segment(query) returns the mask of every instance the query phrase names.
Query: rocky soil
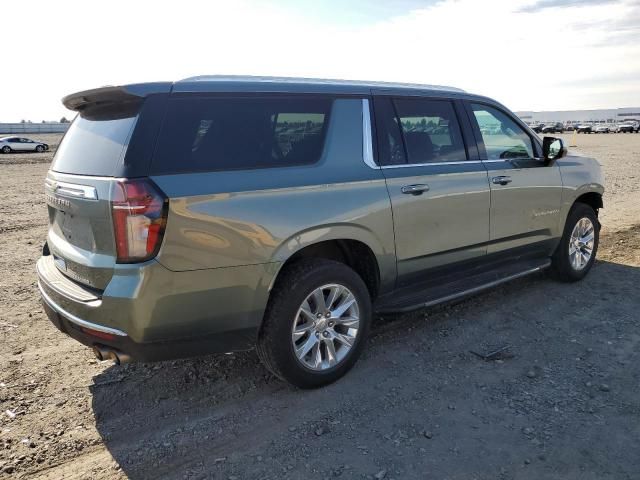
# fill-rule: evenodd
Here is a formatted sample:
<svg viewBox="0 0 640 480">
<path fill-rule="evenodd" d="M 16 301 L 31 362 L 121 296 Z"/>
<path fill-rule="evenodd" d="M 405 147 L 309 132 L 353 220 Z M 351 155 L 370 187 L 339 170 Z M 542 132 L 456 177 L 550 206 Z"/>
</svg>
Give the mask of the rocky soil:
<svg viewBox="0 0 640 480">
<path fill-rule="evenodd" d="M 355 478 L 384 479 L 635 479 L 640 473 L 640 292 L 640 135 L 578 135 L 578 149 L 598 158 L 605 168 L 607 187 L 599 261 L 584 282 L 561 285 L 541 275 L 512 283 L 466 301 L 393 318 L 377 319 L 366 351 L 354 370 L 338 383 L 316 391 L 300 391 L 276 380 L 260 365 L 254 352 L 161 363 L 118 366 L 97 362 L 89 350 L 59 333 L 47 320 L 39 304 L 34 269 L 47 230 L 42 190 L 51 154 L 0 155 L 0 186 L 3 196 L 0 213 L 0 478 L 95 479 L 205 479 Z M 505 348 L 489 360 L 477 356 Z"/>
</svg>

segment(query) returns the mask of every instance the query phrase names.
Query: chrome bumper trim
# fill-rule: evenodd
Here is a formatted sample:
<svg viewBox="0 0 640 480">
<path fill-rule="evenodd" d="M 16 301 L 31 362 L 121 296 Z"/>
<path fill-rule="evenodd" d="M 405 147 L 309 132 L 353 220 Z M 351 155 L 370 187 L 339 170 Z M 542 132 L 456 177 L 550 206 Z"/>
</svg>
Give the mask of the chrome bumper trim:
<svg viewBox="0 0 640 480">
<path fill-rule="evenodd" d="M 69 321 L 82 327 L 118 336 L 127 336 L 127 334 L 120 330 L 92 323 L 82 319 L 68 312 L 54 302 L 48 294 L 44 290 L 39 280 L 38 283 L 38 287 L 43 299 L 52 309 Z"/>
</svg>

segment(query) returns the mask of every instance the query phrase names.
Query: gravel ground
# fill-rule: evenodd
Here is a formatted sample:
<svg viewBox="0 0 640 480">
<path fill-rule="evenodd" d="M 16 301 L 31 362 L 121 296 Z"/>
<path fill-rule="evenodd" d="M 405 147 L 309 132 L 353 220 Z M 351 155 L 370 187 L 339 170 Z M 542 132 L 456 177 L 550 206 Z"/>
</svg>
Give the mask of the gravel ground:
<svg viewBox="0 0 640 480">
<path fill-rule="evenodd" d="M 563 135 L 556 135 L 565 139 L 566 143 L 586 155 L 596 158 L 603 166 L 606 179 L 606 190 L 604 198 L 605 208 L 602 212 L 601 220 L 605 228 L 619 229 L 632 226 L 640 223 L 640 134 L 582 134 L 568 133 Z"/>
<path fill-rule="evenodd" d="M 640 135 L 566 135 L 583 153 L 595 156 L 604 165 L 607 187 L 599 261 L 584 282 L 568 285 L 554 282 L 542 275 L 524 279 L 463 302 L 398 317 L 377 319 L 366 351 L 354 370 L 338 383 L 316 391 L 299 391 L 276 380 L 260 365 L 254 352 L 162 363 L 119 366 L 97 362 L 88 349 L 61 335 L 47 320 L 39 304 L 33 268 L 46 233 L 46 211 L 42 200 L 43 180 L 52 154 L 0 155 L 0 185 L 5 199 L 0 210 L 0 478 L 97 479 L 213 478 L 228 479 L 262 478 L 483 479 L 633 479 L 640 473 L 640 403 L 638 393 L 640 354 L 640 195 L 637 177 L 640 165 Z M 486 352 L 507 345 L 499 358 L 487 362 L 470 352 Z"/>
</svg>

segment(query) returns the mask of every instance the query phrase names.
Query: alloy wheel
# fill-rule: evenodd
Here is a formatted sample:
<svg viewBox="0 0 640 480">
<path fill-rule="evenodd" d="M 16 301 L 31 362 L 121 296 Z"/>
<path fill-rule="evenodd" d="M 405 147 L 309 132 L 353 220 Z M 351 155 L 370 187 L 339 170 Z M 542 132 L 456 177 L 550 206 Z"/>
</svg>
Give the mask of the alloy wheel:
<svg viewBox="0 0 640 480">
<path fill-rule="evenodd" d="M 359 331 L 360 311 L 357 300 L 351 291 L 343 285 L 337 284 L 327 284 L 316 289 L 308 295 L 299 308 L 293 323 L 292 334 L 292 341 L 296 357 L 304 366 L 312 370 L 321 371 L 334 367 L 343 361 L 354 345 Z"/>
<path fill-rule="evenodd" d="M 569 240 L 569 259 L 572 266 L 575 270 L 581 270 L 585 268 L 591 259 L 593 253 L 595 234 L 595 230 L 593 222 L 588 217 L 582 217 L 575 225 Z"/>
</svg>

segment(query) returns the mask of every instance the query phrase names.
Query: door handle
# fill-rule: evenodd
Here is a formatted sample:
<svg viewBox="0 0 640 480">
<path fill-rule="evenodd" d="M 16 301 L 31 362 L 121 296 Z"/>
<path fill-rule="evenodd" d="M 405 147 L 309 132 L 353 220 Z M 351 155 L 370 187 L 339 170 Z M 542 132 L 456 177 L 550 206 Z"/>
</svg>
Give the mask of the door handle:
<svg viewBox="0 0 640 480">
<path fill-rule="evenodd" d="M 512 182 L 512 181 L 511 177 L 507 176 L 497 176 L 492 178 L 492 182 L 493 184 L 506 185 Z"/>
<path fill-rule="evenodd" d="M 429 190 L 429 186 L 425 184 L 415 184 L 411 185 L 406 185 L 401 188 L 402 194 L 420 195 L 424 192 Z"/>
</svg>

